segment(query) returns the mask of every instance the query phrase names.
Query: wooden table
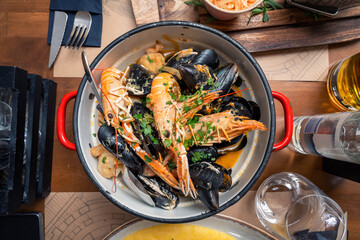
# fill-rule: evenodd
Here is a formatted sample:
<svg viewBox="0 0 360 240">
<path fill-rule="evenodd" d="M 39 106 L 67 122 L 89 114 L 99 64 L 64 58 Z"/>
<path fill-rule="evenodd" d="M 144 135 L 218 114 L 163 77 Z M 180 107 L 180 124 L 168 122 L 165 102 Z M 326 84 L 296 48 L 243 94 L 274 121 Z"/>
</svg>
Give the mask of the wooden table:
<svg viewBox="0 0 360 240">
<path fill-rule="evenodd" d="M 0 65 L 12 65 L 54 80 L 58 83 L 57 102 L 69 91 L 77 89 L 81 78 L 53 78 L 52 69 L 48 69 L 49 47 L 46 42 L 48 23 L 48 14 L 49 0 L 26 1 L 14 0 L 1 0 L 0 5 Z M 355 182 L 328 174 L 322 170 L 322 159 L 318 157 L 301 155 L 286 148 L 280 151 L 272 153 L 270 160 L 261 177 L 251 190 L 256 190 L 261 182 L 271 174 L 283 171 L 289 171 L 298 173 L 306 177 L 322 189 L 341 206 L 343 210 L 348 212 L 348 227 L 351 237 L 360 235 L 360 183 Z M 334 112 L 338 111 L 329 103 L 324 82 L 270 81 L 271 88 L 288 96 L 292 105 L 294 116 Z M 85 173 L 75 152 L 65 149 L 59 142 L 55 134 L 54 141 L 52 187 L 52 192 L 94 192 L 98 191 Z M 336 44 L 329 46 L 329 54 L 331 64 L 347 56 L 360 51 L 360 40 L 341 44 Z M 277 141 L 281 138 L 283 130 L 283 113 L 280 104 L 276 103 L 277 130 L 276 135 Z M 72 102 L 67 109 L 66 126 L 67 135 L 72 139 Z M 44 201 L 43 199 L 23 208 L 23 210 L 44 211 Z"/>
</svg>

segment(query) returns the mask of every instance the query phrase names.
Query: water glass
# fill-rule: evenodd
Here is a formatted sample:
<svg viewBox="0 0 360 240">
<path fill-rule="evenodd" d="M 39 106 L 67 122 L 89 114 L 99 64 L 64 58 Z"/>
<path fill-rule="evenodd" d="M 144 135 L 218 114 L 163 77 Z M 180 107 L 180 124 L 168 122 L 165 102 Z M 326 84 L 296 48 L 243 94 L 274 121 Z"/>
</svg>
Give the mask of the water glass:
<svg viewBox="0 0 360 240">
<path fill-rule="evenodd" d="M 263 182 L 256 193 L 255 202 L 255 208 L 257 216 L 264 227 L 282 239 L 322 239 L 320 238 L 309 238 L 312 236 L 326 236 L 326 239 L 343 239 L 346 232 L 346 220 L 343 212 L 337 203 L 324 194 L 319 188 L 306 178 L 296 173 L 283 172 L 272 175 Z"/>
</svg>

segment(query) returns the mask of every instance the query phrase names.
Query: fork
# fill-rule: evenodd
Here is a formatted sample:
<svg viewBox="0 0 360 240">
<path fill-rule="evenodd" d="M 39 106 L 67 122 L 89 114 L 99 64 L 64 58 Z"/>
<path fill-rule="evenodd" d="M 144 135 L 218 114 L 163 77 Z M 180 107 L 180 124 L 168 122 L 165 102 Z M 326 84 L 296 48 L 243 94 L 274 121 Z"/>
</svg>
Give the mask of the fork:
<svg viewBox="0 0 360 240">
<path fill-rule="evenodd" d="M 90 13 L 87 11 L 78 11 L 75 16 L 73 27 L 70 35 L 65 45 L 65 47 L 69 47 L 69 49 L 72 45 L 73 50 L 76 46 L 78 50 L 82 46 L 86 39 L 89 33 L 91 27 L 92 19 Z"/>
</svg>

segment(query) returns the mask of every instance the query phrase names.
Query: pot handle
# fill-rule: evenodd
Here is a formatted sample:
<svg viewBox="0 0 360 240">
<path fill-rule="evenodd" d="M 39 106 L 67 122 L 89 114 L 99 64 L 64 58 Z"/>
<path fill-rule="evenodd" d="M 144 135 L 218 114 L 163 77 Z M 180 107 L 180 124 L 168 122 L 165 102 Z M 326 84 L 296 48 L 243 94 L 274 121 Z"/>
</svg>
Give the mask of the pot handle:
<svg viewBox="0 0 360 240">
<path fill-rule="evenodd" d="M 66 138 L 65 127 L 65 121 L 66 109 L 68 102 L 72 99 L 76 97 L 77 91 L 78 90 L 74 90 L 64 95 L 60 102 L 60 103 L 57 116 L 57 136 L 61 144 L 65 147 L 71 150 L 75 151 L 76 149 L 75 144 L 69 141 L 67 137 Z"/>
<path fill-rule="evenodd" d="M 284 109 L 284 115 L 285 131 L 284 138 L 273 146 L 273 151 L 277 151 L 282 149 L 287 146 L 290 142 L 292 137 L 293 129 L 293 114 L 289 99 L 284 95 L 278 92 L 274 91 L 272 91 L 273 98 L 274 98 L 281 102 L 282 105 Z"/>
</svg>

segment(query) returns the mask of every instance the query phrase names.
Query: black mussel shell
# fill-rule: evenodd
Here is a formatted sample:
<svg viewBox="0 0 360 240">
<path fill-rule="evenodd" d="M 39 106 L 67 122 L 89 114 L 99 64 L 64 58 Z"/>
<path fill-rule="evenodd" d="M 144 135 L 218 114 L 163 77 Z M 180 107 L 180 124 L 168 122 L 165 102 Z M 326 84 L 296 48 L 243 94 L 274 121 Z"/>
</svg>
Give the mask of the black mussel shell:
<svg viewBox="0 0 360 240">
<path fill-rule="evenodd" d="M 260 108 L 257 103 L 256 103 L 252 101 L 248 101 L 248 102 L 250 106 L 250 110 L 252 114 L 251 120 L 252 119 L 258 121 L 259 121 L 259 120 L 261 116 Z"/>
<path fill-rule="evenodd" d="M 211 146 L 212 147 L 194 147 L 190 149 L 187 153 L 187 157 L 190 162 L 209 161 L 207 162 L 214 161 L 219 157 L 219 155 L 216 148 Z"/>
<path fill-rule="evenodd" d="M 180 64 L 189 63 L 198 53 L 192 49 L 184 49 L 186 50 L 182 50 L 176 53 L 168 59 L 165 65 L 166 66 L 171 67 L 177 69 L 177 68 Z"/>
<path fill-rule="evenodd" d="M 236 137 L 230 141 L 222 141 L 224 142 L 214 144 L 214 147 L 216 147 L 218 151 L 219 154 L 224 154 L 228 152 L 234 151 L 238 151 L 242 149 L 246 146 L 247 142 L 247 138 L 245 134 L 243 134 L 241 135 Z"/>
<path fill-rule="evenodd" d="M 204 65 L 180 64 L 182 65 L 179 65 L 178 69 L 182 78 L 182 79 L 188 88 L 192 93 L 196 92 L 201 87 L 203 87 L 203 90 L 208 90 L 213 84 L 213 79 L 215 79 L 213 74 L 213 70 Z M 209 80 L 210 78 L 211 85 L 208 84 Z"/>
<path fill-rule="evenodd" d="M 211 88 L 211 92 L 220 91 L 219 96 L 229 93 L 233 84 L 236 79 L 238 75 L 238 68 L 236 64 L 234 63 L 230 63 L 218 69 L 215 72 L 217 79 L 215 83 L 213 88 Z"/>
<path fill-rule="evenodd" d="M 131 95 L 142 96 L 149 94 L 151 90 L 151 86 L 153 78 L 155 77 L 154 73 L 151 72 L 142 66 L 137 64 L 132 64 L 130 67 L 127 78 L 127 82 L 126 86 L 135 90 L 128 89 L 128 93 Z"/>
<path fill-rule="evenodd" d="M 224 179 L 221 185 L 218 190 L 221 192 L 225 192 L 231 189 L 232 185 L 232 182 L 231 171 L 229 171 L 223 167 L 224 177 Z"/>
<path fill-rule="evenodd" d="M 134 172 L 138 174 L 142 174 L 144 169 L 144 162 L 135 152 L 129 145 L 121 135 L 117 134 L 115 129 L 111 126 L 106 125 L 102 125 L 99 129 L 97 135 L 100 142 L 106 149 L 116 157 L 118 151 L 118 158 L 123 164 Z M 118 150 L 115 149 L 117 145 Z"/>
<path fill-rule="evenodd" d="M 224 178 L 224 174 L 223 167 L 215 163 L 211 162 L 199 162 L 190 165 L 189 170 L 191 178 L 197 188 L 200 188 L 208 190 L 213 189 L 217 189 L 222 185 Z"/>
<path fill-rule="evenodd" d="M 163 156 L 166 152 L 166 150 L 162 143 L 159 139 L 158 133 L 152 123 L 154 119 L 151 110 L 142 104 L 138 102 L 134 102 L 134 104 L 131 108 L 130 113 L 135 119 L 134 123 L 137 134 L 139 138 L 145 140 L 142 144 L 145 150 L 150 154 L 157 157 L 157 152 L 160 152 Z M 147 131 L 145 135 L 145 127 Z"/>
<path fill-rule="evenodd" d="M 231 110 L 232 114 L 235 116 L 241 116 L 245 117 L 252 118 L 252 114 L 250 110 L 250 106 L 247 100 L 241 97 L 233 96 L 227 96 L 222 104 L 221 111 Z M 227 104 L 225 103 L 228 102 Z"/>
<path fill-rule="evenodd" d="M 158 177 L 153 178 L 149 178 L 141 175 L 137 175 L 138 179 L 142 182 L 145 189 L 153 200 L 156 206 L 167 210 L 170 210 L 175 209 L 179 202 L 179 199 L 177 195 L 172 189 L 171 187 Z"/>
<path fill-rule="evenodd" d="M 242 77 L 239 75 L 238 75 L 235 80 L 234 83 L 235 86 L 240 87 L 244 81 L 243 77 Z"/>
<path fill-rule="evenodd" d="M 190 63 L 194 65 L 206 65 L 213 69 L 216 69 L 219 65 L 219 59 L 218 55 L 214 50 L 210 49 L 206 49 L 202 51 L 193 58 Z"/>
<path fill-rule="evenodd" d="M 219 192 L 217 189 L 207 190 L 203 189 L 199 189 L 198 192 L 198 197 L 203 204 L 212 211 L 215 211 L 219 209 Z"/>
</svg>

